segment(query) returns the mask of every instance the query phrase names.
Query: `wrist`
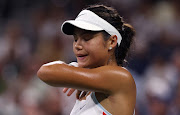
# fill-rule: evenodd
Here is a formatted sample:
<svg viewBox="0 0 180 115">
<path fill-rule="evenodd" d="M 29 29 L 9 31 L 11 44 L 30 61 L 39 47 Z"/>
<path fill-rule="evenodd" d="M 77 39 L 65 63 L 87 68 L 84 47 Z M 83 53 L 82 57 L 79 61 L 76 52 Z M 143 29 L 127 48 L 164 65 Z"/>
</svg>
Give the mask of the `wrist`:
<svg viewBox="0 0 180 115">
<path fill-rule="evenodd" d="M 61 61 L 52 61 L 54 62 L 50 62 L 48 63 L 43 65 L 43 66 L 47 66 L 57 64 L 67 64 L 65 62 Z"/>
<path fill-rule="evenodd" d="M 76 62 L 72 62 L 67 65 L 71 66 L 78 67 L 78 63 Z"/>
</svg>

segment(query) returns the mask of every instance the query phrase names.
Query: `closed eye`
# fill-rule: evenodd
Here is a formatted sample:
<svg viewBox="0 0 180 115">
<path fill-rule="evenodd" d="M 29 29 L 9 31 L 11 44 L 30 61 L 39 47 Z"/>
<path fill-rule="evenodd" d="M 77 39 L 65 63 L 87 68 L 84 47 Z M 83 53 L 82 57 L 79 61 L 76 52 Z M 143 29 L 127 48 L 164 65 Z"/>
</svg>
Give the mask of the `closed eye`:
<svg viewBox="0 0 180 115">
<path fill-rule="evenodd" d="M 74 37 L 74 42 L 78 42 L 76 41 L 78 40 L 77 35 L 73 35 Z"/>
<path fill-rule="evenodd" d="M 86 40 L 84 41 L 88 41 L 93 38 L 90 36 L 86 36 L 82 39 Z"/>
</svg>

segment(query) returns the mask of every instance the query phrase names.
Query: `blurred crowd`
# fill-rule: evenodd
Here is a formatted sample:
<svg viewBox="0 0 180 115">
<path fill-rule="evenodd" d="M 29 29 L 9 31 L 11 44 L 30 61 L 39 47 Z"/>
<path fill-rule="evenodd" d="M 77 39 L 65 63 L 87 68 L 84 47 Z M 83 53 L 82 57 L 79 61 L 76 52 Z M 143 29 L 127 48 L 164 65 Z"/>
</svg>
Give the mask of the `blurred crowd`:
<svg viewBox="0 0 180 115">
<path fill-rule="evenodd" d="M 180 115 L 180 13 L 180 2 L 176 0 L 114 0 L 35 0 L 1 0 L 0 3 L 0 115 L 69 115 L 75 101 L 75 94 L 69 97 L 62 93 L 62 88 L 57 88 L 49 86 L 44 83 L 37 78 L 36 73 L 41 65 L 48 62 L 56 60 L 61 60 L 69 63 L 76 60 L 72 51 L 72 45 L 73 39 L 69 36 L 63 35 L 60 29 L 61 24 L 68 19 L 74 19 L 75 17 L 82 9 L 91 4 L 95 4 L 99 3 L 114 7 L 123 16 L 124 20 L 132 25 L 136 31 L 136 35 L 134 43 L 128 56 L 128 62 L 127 67 L 131 72 L 135 80 L 137 87 L 137 94 L 136 115 Z"/>
</svg>

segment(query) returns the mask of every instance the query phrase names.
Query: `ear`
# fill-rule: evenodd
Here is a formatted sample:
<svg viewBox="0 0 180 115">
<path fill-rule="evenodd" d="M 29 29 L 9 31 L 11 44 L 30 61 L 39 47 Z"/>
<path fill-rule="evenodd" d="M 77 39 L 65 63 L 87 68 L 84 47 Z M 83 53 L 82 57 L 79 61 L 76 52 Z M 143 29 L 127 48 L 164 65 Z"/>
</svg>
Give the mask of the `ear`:
<svg viewBox="0 0 180 115">
<path fill-rule="evenodd" d="M 110 38 L 108 40 L 108 45 L 107 46 L 109 49 L 110 50 L 116 47 L 117 43 L 117 36 L 115 35 L 114 35 L 110 36 Z"/>
</svg>

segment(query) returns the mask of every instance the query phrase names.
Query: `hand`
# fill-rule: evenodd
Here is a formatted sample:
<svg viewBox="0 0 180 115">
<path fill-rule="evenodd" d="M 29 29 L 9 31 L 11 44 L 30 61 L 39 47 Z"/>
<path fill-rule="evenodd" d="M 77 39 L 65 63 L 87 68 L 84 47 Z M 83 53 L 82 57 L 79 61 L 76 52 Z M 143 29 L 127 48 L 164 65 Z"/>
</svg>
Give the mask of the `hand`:
<svg viewBox="0 0 180 115">
<path fill-rule="evenodd" d="M 76 94 L 76 98 L 79 100 L 81 100 L 85 98 L 86 98 L 86 96 L 91 92 L 86 91 L 82 91 L 78 90 Z"/>
<path fill-rule="evenodd" d="M 71 96 L 72 94 L 72 93 L 76 90 L 72 88 L 64 88 L 63 91 L 63 93 L 65 93 L 68 91 L 68 92 L 67 95 L 67 96 Z M 70 89 L 69 92 L 68 89 L 69 89 Z"/>
<path fill-rule="evenodd" d="M 80 91 L 80 90 L 77 90 L 77 92 L 76 92 L 76 97 L 78 100 L 82 100 L 84 97 L 86 97 L 86 95 L 88 95 L 89 93 L 88 91 Z M 64 93 L 66 93 L 68 91 L 67 96 L 71 96 L 72 94 L 76 89 L 73 89 L 73 88 L 65 88 L 63 90 Z M 70 90 L 69 89 L 70 89 Z M 68 90 L 69 90 L 69 91 Z"/>
</svg>

